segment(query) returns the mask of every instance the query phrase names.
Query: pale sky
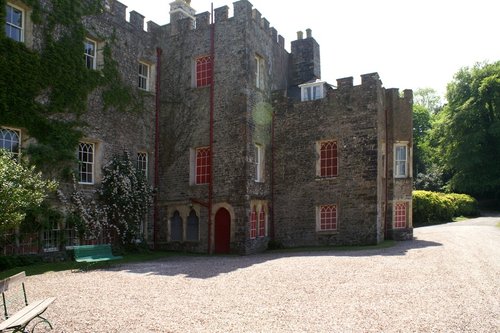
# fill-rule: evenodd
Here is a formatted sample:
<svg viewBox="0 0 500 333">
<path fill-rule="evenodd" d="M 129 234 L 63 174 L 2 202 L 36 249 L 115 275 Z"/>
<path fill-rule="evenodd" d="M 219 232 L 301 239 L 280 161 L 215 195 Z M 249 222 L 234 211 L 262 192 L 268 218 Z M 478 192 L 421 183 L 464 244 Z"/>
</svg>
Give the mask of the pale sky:
<svg viewBox="0 0 500 333">
<path fill-rule="evenodd" d="M 431 87 L 444 96 L 446 86 L 460 68 L 484 61 L 494 62 L 500 60 L 500 0 L 492 0 L 306 0 L 249 0 L 285 39 L 285 47 L 290 51 L 290 42 L 296 38 L 298 30 L 312 29 L 312 35 L 320 45 L 322 79 L 334 85 L 337 78 L 353 76 L 355 84 L 359 84 L 361 74 L 378 72 L 385 88 L 413 89 Z M 128 6 L 128 10 L 134 10 L 146 16 L 145 21 L 151 20 L 160 25 L 169 23 L 169 4 L 174 0 L 119 0 Z M 228 5 L 231 17 L 233 0 L 192 0 L 191 5 L 198 13 L 210 11 L 212 2 L 215 8 Z"/>
</svg>

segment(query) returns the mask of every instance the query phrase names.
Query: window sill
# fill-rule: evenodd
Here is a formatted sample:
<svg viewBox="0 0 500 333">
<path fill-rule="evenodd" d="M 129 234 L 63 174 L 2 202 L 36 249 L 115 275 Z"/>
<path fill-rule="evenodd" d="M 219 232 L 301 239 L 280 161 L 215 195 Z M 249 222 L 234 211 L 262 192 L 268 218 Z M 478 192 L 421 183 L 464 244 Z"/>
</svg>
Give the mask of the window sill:
<svg viewBox="0 0 500 333">
<path fill-rule="evenodd" d="M 316 230 L 316 233 L 320 235 L 334 235 L 339 234 L 338 230 Z"/>
<path fill-rule="evenodd" d="M 338 176 L 330 176 L 326 177 L 316 176 L 315 179 L 317 181 L 330 180 L 334 180 L 338 178 L 340 176 L 336 175 Z"/>
</svg>

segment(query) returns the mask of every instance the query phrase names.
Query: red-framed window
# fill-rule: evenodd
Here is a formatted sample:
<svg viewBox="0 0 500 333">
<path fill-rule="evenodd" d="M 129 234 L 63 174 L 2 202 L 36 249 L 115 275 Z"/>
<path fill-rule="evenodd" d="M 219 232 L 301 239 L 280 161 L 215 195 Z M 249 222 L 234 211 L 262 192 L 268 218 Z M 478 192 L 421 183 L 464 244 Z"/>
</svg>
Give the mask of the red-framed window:
<svg viewBox="0 0 500 333">
<path fill-rule="evenodd" d="M 212 60 L 210 56 L 204 56 L 196 59 L 196 87 L 202 87 L 210 85 L 212 78 Z"/>
<path fill-rule="evenodd" d="M 319 173 L 320 177 L 334 177 L 338 176 L 338 162 L 337 141 L 324 141 L 320 143 L 320 164 Z"/>
<path fill-rule="evenodd" d="M 322 231 L 328 231 L 337 230 L 337 206 L 335 205 L 321 205 L 319 211 L 320 211 L 319 222 L 319 230 Z"/>
<path fill-rule="evenodd" d="M 263 237 L 265 236 L 266 222 L 266 215 L 264 209 L 264 207 L 261 207 L 259 215 L 258 223 L 259 221 L 258 228 L 258 235 L 259 237 Z"/>
<path fill-rule="evenodd" d="M 395 204 L 394 213 L 394 228 L 406 228 L 407 222 L 407 203 L 405 202 L 399 202 Z"/>
<path fill-rule="evenodd" d="M 250 215 L 250 238 L 256 238 L 257 234 L 257 214 L 255 206 L 254 206 Z"/>
<path fill-rule="evenodd" d="M 202 147 L 196 149 L 196 153 L 195 184 L 208 184 L 210 179 L 211 168 L 210 161 L 210 147 Z"/>
</svg>

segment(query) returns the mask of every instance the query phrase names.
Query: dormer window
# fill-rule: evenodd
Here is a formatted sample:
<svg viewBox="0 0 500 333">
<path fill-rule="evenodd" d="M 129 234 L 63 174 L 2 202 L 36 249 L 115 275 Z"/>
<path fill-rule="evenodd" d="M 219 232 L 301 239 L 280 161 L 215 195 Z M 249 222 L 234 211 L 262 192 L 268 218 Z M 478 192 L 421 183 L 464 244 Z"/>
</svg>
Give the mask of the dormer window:
<svg viewBox="0 0 500 333">
<path fill-rule="evenodd" d="M 320 99 L 324 97 L 324 86 L 325 82 L 321 81 L 313 81 L 315 82 L 305 83 L 299 86 L 301 89 L 301 101 L 310 101 Z"/>
</svg>

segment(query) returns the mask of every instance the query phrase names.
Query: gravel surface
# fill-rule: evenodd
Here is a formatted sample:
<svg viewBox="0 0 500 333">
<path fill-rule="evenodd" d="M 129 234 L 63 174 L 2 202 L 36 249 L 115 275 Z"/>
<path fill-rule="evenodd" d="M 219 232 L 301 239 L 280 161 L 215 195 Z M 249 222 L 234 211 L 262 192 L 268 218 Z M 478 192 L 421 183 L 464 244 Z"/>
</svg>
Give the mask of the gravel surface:
<svg viewBox="0 0 500 333">
<path fill-rule="evenodd" d="M 457 223 L 414 229 L 415 240 L 400 243 L 389 249 L 348 252 L 308 252 L 281 254 L 265 254 L 243 257 L 180 257 L 145 263 L 116 266 L 110 269 L 84 273 L 60 272 L 28 277 L 28 293 L 34 298 L 57 296 L 56 302 L 51 305 L 46 314 L 54 326 L 54 332 L 500 332 L 500 228 L 495 227 L 500 217 L 475 219 Z"/>
</svg>

